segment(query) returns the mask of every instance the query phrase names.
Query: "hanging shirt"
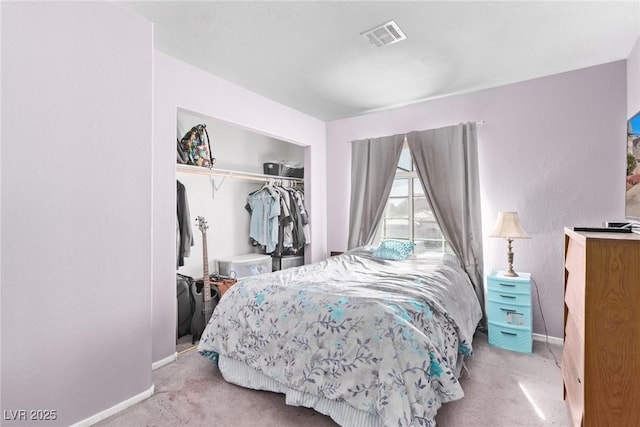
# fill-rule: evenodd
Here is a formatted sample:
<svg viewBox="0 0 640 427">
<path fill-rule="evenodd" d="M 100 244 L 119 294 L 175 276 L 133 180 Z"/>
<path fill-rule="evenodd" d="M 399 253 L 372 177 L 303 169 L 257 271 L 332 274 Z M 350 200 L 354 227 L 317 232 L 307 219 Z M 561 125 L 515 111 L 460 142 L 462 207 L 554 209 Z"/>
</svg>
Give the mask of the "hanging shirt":
<svg viewBox="0 0 640 427">
<path fill-rule="evenodd" d="M 278 243 L 278 229 L 279 223 L 278 218 L 280 214 L 280 195 L 275 191 L 266 189 L 262 189 L 248 196 L 247 203 L 250 209 L 251 215 L 249 237 L 265 247 L 266 254 L 274 251 Z"/>
<path fill-rule="evenodd" d="M 304 205 L 304 194 L 299 191 L 295 191 L 295 198 L 297 202 L 299 209 L 300 213 L 300 217 L 302 224 L 302 230 L 304 238 L 304 244 L 310 244 L 310 234 L 309 219 L 307 211 Z"/>
<path fill-rule="evenodd" d="M 177 267 L 184 266 L 184 258 L 190 256 L 190 250 L 193 245 L 194 247 L 194 241 L 190 223 L 190 215 L 187 195 L 185 186 L 179 181 L 177 181 L 177 208 L 176 231 L 176 253 L 177 257 L 176 262 Z"/>
<path fill-rule="evenodd" d="M 281 235 L 279 239 L 281 242 L 283 248 L 289 248 L 293 247 L 293 223 L 290 210 L 288 192 L 284 188 L 276 186 L 275 188 L 280 194 L 281 213 L 280 222 L 280 227 Z"/>
</svg>

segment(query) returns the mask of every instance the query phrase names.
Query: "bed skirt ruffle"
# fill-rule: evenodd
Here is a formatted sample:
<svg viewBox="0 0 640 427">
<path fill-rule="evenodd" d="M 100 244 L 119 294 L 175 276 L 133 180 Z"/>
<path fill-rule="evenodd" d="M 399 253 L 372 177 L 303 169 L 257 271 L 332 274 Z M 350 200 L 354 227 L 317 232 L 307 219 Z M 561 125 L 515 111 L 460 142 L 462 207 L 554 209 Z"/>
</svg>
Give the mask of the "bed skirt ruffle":
<svg viewBox="0 0 640 427">
<path fill-rule="evenodd" d="M 286 394 L 286 404 L 293 406 L 299 406 L 311 408 L 331 418 L 342 427 L 384 427 L 378 415 L 356 409 L 341 401 L 336 401 L 302 392 L 292 389 L 237 360 L 222 356 L 218 357 L 218 366 L 225 380 L 231 383 L 257 390 L 263 390 Z"/>
</svg>

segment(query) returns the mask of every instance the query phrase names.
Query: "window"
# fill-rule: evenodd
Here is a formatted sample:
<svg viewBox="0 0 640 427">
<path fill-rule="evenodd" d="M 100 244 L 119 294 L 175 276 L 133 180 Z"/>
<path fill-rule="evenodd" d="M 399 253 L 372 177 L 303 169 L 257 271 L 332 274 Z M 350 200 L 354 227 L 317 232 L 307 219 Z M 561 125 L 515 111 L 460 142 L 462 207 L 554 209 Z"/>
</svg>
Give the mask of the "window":
<svg viewBox="0 0 640 427">
<path fill-rule="evenodd" d="M 452 252 L 448 244 L 445 240 L 427 201 L 421 184 L 414 167 L 409 148 L 405 142 L 400 158 L 392 188 L 385 210 L 382 221 L 382 239 L 408 240 L 417 243 L 413 253 L 435 252 L 439 253 Z"/>
</svg>

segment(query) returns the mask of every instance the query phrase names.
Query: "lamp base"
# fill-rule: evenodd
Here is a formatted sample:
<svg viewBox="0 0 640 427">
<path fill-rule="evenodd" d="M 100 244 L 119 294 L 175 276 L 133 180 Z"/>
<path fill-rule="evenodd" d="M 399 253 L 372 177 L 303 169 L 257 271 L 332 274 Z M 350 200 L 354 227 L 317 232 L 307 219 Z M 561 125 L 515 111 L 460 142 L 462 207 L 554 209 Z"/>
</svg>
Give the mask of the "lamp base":
<svg viewBox="0 0 640 427">
<path fill-rule="evenodd" d="M 512 239 L 508 238 L 507 240 L 508 244 L 507 256 L 508 260 L 508 267 L 504 274 L 504 276 L 509 277 L 518 277 L 518 275 L 513 269 L 513 259 L 514 255 L 512 249 Z"/>
<path fill-rule="evenodd" d="M 503 273 L 503 276 L 510 277 L 519 277 L 519 275 L 510 267 L 508 270 Z"/>
</svg>

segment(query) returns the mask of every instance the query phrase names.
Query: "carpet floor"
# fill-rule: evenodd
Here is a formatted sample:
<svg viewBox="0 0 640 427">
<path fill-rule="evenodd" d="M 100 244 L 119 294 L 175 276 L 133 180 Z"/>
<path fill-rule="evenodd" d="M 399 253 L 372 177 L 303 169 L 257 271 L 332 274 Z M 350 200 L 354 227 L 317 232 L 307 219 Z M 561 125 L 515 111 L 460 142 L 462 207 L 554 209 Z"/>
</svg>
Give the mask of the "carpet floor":
<svg viewBox="0 0 640 427">
<path fill-rule="evenodd" d="M 193 350 L 180 354 L 177 361 L 154 371 L 155 395 L 97 424 L 102 427 L 118 427 L 145 426 L 149 427 L 188 426 L 242 427 L 247 426 L 276 427 L 337 427 L 330 418 L 311 409 L 287 406 L 283 394 L 245 389 L 226 382 L 214 365 Z M 474 340 L 475 355 L 467 360 L 468 372 L 463 372 L 461 382 L 465 395 L 461 400 L 444 404 L 437 413 L 437 425 L 441 427 L 475 426 L 479 427 L 550 426 L 568 426 L 569 422 L 564 404 L 561 371 L 554 358 L 560 360 L 562 347 L 534 341 L 533 354 L 522 354 L 488 346 L 486 334 L 478 333 Z"/>
</svg>

